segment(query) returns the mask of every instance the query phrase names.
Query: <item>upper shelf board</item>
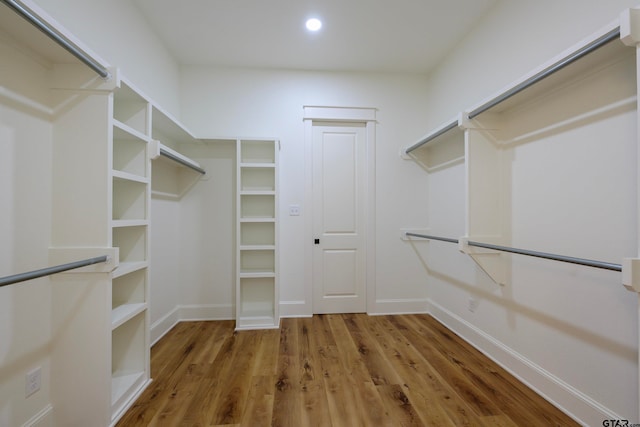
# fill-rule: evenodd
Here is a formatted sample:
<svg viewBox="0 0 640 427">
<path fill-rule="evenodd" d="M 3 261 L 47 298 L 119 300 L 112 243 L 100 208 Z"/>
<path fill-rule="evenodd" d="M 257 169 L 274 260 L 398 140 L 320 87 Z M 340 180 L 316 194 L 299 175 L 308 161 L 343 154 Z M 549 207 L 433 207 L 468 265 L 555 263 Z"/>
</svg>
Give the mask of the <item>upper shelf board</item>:
<svg viewBox="0 0 640 427">
<path fill-rule="evenodd" d="M 597 71 L 630 55 L 635 55 L 635 50 L 623 44 L 620 38 L 620 26 L 605 29 L 552 59 L 506 87 L 497 94 L 471 108 L 465 116 L 472 119 L 486 112 L 497 113 L 502 113 L 517 106 L 525 104 L 538 98 L 581 77 Z"/>
</svg>

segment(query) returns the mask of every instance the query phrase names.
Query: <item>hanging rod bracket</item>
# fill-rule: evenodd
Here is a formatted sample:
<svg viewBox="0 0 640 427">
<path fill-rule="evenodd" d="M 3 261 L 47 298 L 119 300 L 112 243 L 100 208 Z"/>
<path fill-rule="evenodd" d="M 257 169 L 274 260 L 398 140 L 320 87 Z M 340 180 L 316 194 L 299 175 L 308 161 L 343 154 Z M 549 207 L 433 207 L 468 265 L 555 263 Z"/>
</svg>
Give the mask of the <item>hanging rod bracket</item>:
<svg viewBox="0 0 640 427">
<path fill-rule="evenodd" d="M 628 290 L 633 292 L 640 293 L 640 258 L 624 258 L 622 261 L 622 283 L 624 287 Z"/>
<path fill-rule="evenodd" d="M 120 87 L 121 79 L 118 67 L 108 67 L 111 78 L 105 79 L 93 74 L 93 73 L 81 64 L 55 64 L 53 67 L 52 76 L 50 80 L 50 89 L 77 92 L 111 92 Z"/>
<path fill-rule="evenodd" d="M 640 44 L 640 9 L 627 9 L 620 14 L 620 38 L 623 44 L 632 47 Z"/>
<path fill-rule="evenodd" d="M 507 283 L 507 265 L 500 252 L 475 249 L 467 236 L 465 236 L 458 239 L 458 247 L 459 251 L 469 256 L 480 269 L 497 284 L 504 287 Z"/>
</svg>

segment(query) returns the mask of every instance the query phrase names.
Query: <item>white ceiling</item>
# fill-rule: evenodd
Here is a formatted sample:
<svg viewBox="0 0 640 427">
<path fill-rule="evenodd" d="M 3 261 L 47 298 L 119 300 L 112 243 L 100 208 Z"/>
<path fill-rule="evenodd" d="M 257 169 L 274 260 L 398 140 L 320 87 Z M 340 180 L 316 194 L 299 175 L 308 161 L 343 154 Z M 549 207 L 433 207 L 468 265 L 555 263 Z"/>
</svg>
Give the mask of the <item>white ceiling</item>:
<svg viewBox="0 0 640 427">
<path fill-rule="evenodd" d="M 179 63 L 239 67 L 318 70 L 426 73 L 456 45 L 497 0 L 180 0 L 133 0 L 154 30 Z M 305 20 L 312 16 L 321 18 L 324 27 L 317 33 L 308 33 L 304 27 Z"/>
</svg>

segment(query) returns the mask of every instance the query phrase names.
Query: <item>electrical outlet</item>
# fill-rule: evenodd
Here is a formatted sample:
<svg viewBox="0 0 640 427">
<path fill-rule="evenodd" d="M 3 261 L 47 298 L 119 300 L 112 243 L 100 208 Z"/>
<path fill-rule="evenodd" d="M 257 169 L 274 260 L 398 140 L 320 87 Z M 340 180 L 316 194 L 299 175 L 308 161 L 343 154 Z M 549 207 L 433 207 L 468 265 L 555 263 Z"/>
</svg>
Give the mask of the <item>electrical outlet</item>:
<svg viewBox="0 0 640 427">
<path fill-rule="evenodd" d="M 25 379 L 25 397 L 28 397 L 41 389 L 41 367 L 37 367 L 37 368 L 27 373 Z"/>
<path fill-rule="evenodd" d="M 295 205 L 295 204 L 289 206 L 289 215 L 292 216 L 299 216 L 300 214 L 300 205 Z"/>
<path fill-rule="evenodd" d="M 472 297 L 470 297 L 468 303 L 468 310 L 473 313 L 478 308 L 479 302 L 478 300 Z"/>
</svg>

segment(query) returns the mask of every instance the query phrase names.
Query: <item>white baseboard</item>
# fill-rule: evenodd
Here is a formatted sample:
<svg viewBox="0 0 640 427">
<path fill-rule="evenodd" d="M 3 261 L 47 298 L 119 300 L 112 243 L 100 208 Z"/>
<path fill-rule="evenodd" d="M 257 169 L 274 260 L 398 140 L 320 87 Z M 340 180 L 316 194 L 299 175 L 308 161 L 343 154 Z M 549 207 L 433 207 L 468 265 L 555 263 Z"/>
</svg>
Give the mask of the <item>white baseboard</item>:
<svg viewBox="0 0 640 427">
<path fill-rule="evenodd" d="M 153 323 L 150 328 L 150 340 L 152 345 L 156 343 L 161 338 L 178 323 L 182 321 L 197 321 L 220 320 L 234 320 L 233 309 L 232 305 L 220 304 L 218 305 L 210 304 L 208 305 L 178 305 L 159 320 Z"/>
<path fill-rule="evenodd" d="M 312 310 L 309 305 L 304 301 L 280 301 L 280 318 L 312 317 Z"/>
<path fill-rule="evenodd" d="M 179 305 L 180 321 L 193 321 L 222 320 L 231 320 L 235 319 L 235 315 L 233 311 L 233 306 L 230 304 L 209 304 L 205 305 Z"/>
<path fill-rule="evenodd" d="M 428 313 L 428 299 L 390 299 L 388 300 L 376 300 L 374 307 L 369 307 L 368 314 L 373 315 L 400 314 Z M 280 318 L 310 317 L 313 315 L 310 305 L 304 301 L 280 301 Z"/>
<path fill-rule="evenodd" d="M 118 411 L 113 417 L 111 423 L 109 427 L 114 427 L 126 412 L 131 408 L 146 389 L 153 381 L 152 379 L 148 379 L 143 382 L 131 396 L 128 400 Z"/>
<path fill-rule="evenodd" d="M 375 300 L 375 307 L 369 307 L 368 314 L 371 315 L 382 315 L 405 314 L 416 314 L 427 313 L 429 305 L 427 299 L 388 299 L 384 300 Z"/>
<path fill-rule="evenodd" d="M 159 340 L 180 321 L 179 316 L 179 306 L 177 306 L 164 316 L 152 324 L 150 328 L 150 337 L 151 345 L 153 345 Z"/>
<path fill-rule="evenodd" d="M 53 416 L 53 408 L 51 404 L 47 404 L 46 406 L 25 423 L 24 422 L 23 427 L 54 427 Z"/>
<path fill-rule="evenodd" d="M 429 312 L 434 318 L 509 372 L 541 396 L 581 424 L 587 426 L 601 425 L 604 419 L 623 419 L 623 417 L 617 414 L 590 398 L 517 352 L 460 317 L 429 299 Z"/>
<path fill-rule="evenodd" d="M 373 315 L 400 314 L 428 313 L 428 299 L 390 299 L 388 300 L 376 300 L 374 307 L 369 307 L 368 314 Z M 304 301 L 280 301 L 280 318 L 311 317 L 313 314 L 310 304 Z"/>
</svg>

